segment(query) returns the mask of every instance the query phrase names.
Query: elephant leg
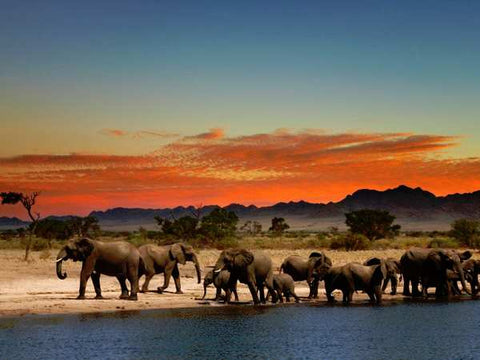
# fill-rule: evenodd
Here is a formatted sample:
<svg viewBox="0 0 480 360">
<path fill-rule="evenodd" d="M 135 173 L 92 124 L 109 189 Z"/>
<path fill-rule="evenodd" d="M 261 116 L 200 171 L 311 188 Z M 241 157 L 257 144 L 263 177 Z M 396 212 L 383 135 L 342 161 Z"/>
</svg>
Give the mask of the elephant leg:
<svg viewBox="0 0 480 360">
<path fill-rule="evenodd" d="M 398 281 L 396 276 L 393 276 L 391 279 L 391 295 L 396 295 L 397 291 L 397 287 Z M 383 288 L 382 291 L 384 290 Z"/>
<path fill-rule="evenodd" d="M 225 292 L 225 303 L 231 304 L 229 303 L 231 303 L 231 292 L 230 288 L 227 288 Z"/>
<path fill-rule="evenodd" d="M 233 292 L 235 297 L 235 301 L 237 302 L 239 301 L 238 292 L 237 294 L 237 289 L 236 284 L 232 289 Z"/>
<path fill-rule="evenodd" d="M 311 288 L 312 293 L 312 297 L 315 299 L 319 298 L 318 297 L 318 293 L 319 281 L 320 280 L 316 279 L 312 282 L 312 290 Z"/>
<path fill-rule="evenodd" d="M 122 275 L 121 276 L 117 276 L 117 280 L 119 281 L 121 288 L 121 292 L 120 299 L 127 299 L 129 298 L 129 294 L 128 289 L 126 285 L 126 277 Z"/>
<path fill-rule="evenodd" d="M 129 300 L 136 300 L 138 299 L 137 294 L 139 289 L 139 285 L 138 272 L 135 267 L 133 265 L 129 267 L 129 271 L 127 275 L 127 278 L 130 284 L 130 293 Z"/>
<path fill-rule="evenodd" d="M 176 294 L 183 294 L 182 289 L 181 291 L 180 274 L 178 269 L 178 265 L 177 265 L 173 268 L 172 275 L 173 279 L 174 279 L 176 290 Z"/>
<path fill-rule="evenodd" d="M 257 293 L 257 288 L 255 283 L 251 282 L 249 282 L 248 285 L 249 291 L 250 289 L 251 294 L 254 304 L 259 304 L 260 302 Z"/>
<path fill-rule="evenodd" d="M 333 294 L 332 296 L 333 289 L 327 282 L 325 285 L 325 290 L 328 302 L 331 303 L 333 303 L 335 300 Z"/>
<path fill-rule="evenodd" d="M 264 304 L 266 303 L 264 291 L 264 284 L 261 284 L 257 286 L 259 293 L 260 301 L 263 305 Z M 272 293 L 272 299 L 274 295 Z"/>
<path fill-rule="evenodd" d="M 386 277 L 383 282 L 382 291 L 385 291 L 387 287 L 390 280 L 390 277 Z"/>
<path fill-rule="evenodd" d="M 382 300 L 382 296 L 383 292 L 380 286 L 379 285 L 374 288 L 374 302 L 378 305 L 380 304 Z"/>
<path fill-rule="evenodd" d="M 422 295 L 418 288 L 419 284 L 419 281 L 417 280 L 411 280 L 412 288 L 412 296 L 414 297 L 418 297 Z"/>
<path fill-rule="evenodd" d="M 92 281 L 95 289 L 96 295 L 95 299 L 103 299 L 103 296 L 101 295 L 100 278 L 100 273 L 99 273 L 95 271 L 91 274 Z"/>
<path fill-rule="evenodd" d="M 313 283 L 308 283 L 308 280 L 307 283 L 309 287 L 309 293 L 308 297 L 310 300 L 313 296 Z"/>
<path fill-rule="evenodd" d="M 269 291 L 271 291 L 272 299 L 272 303 L 276 303 L 278 299 L 277 292 L 274 286 L 273 277 L 274 276 L 269 276 L 265 281 L 264 285 L 263 283 L 262 285 L 266 286 Z"/>
<path fill-rule="evenodd" d="M 214 301 L 219 301 L 221 297 L 221 288 L 216 288 L 216 293 Z"/>
<path fill-rule="evenodd" d="M 158 293 L 163 293 L 164 290 L 168 288 L 171 276 L 172 276 L 172 274 L 174 266 L 167 266 L 167 267 L 164 272 L 164 285 L 160 287 L 157 288 Z M 176 267 L 176 264 L 175 265 Z"/>
<path fill-rule="evenodd" d="M 87 259 L 87 260 L 83 262 L 80 277 L 79 295 L 78 295 L 77 299 L 85 299 L 85 294 L 86 286 L 87 282 L 91 275 L 93 271 L 94 267 L 94 262 Z"/>
<path fill-rule="evenodd" d="M 293 296 L 295 300 L 296 303 L 300 302 L 300 300 L 296 293 L 295 292 L 293 287 L 289 292 L 291 296 Z"/>
<path fill-rule="evenodd" d="M 410 279 L 405 276 L 404 275 L 403 295 L 406 296 L 411 296 L 410 287 Z"/>
<path fill-rule="evenodd" d="M 148 292 L 148 290 L 149 284 L 151 280 L 155 274 L 156 273 L 148 273 L 150 274 L 145 274 L 145 280 L 143 284 L 140 292 L 144 293 Z"/>
<path fill-rule="evenodd" d="M 278 289 L 276 292 L 279 302 L 282 303 L 284 302 L 284 299 L 283 298 L 281 289 Z"/>
</svg>

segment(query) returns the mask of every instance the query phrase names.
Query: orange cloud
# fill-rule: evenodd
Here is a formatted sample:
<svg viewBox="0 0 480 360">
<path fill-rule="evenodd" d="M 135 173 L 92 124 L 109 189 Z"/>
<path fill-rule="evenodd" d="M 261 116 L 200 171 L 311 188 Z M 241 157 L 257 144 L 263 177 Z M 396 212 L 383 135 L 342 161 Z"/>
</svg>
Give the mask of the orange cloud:
<svg viewBox="0 0 480 360">
<path fill-rule="evenodd" d="M 284 129 L 270 133 L 227 138 L 221 129 L 212 129 L 208 133 L 182 138 L 161 147 L 156 151 L 143 156 L 88 155 L 81 154 L 61 155 L 27 155 L 9 158 L 0 158 L 0 190 L 5 191 L 43 191 L 38 206 L 42 215 L 76 213 L 85 214 L 92 210 L 118 206 L 133 207 L 161 207 L 204 203 L 225 205 L 232 202 L 264 204 L 301 199 L 314 202 L 336 201 L 359 188 L 383 189 L 401 184 L 420 186 L 437 194 L 474 191 L 480 189 L 480 158 L 452 159 L 446 157 L 446 150 L 456 145 L 460 139 L 452 136 L 424 135 L 405 133 L 354 133 L 332 134 L 308 130 L 295 133 Z M 11 215 L 20 209 L 0 205 L 0 215 Z"/>
<path fill-rule="evenodd" d="M 164 131 L 143 130 L 134 132 L 130 132 L 118 129 L 103 129 L 99 131 L 99 134 L 111 137 L 118 138 L 127 137 L 135 139 L 152 138 L 150 137 L 157 138 L 172 138 L 180 136 L 178 133 L 172 133 Z"/>
</svg>

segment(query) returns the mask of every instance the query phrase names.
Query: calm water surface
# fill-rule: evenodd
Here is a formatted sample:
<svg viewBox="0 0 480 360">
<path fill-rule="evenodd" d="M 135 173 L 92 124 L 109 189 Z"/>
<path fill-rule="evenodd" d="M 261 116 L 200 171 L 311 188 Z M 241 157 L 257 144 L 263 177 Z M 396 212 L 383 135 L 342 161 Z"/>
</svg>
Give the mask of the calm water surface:
<svg viewBox="0 0 480 360">
<path fill-rule="evenodd" d="M 466 301 L 453 303 L 405 303 L 382 307 L 360 306 L 317 306 L 305 305 L 256 307 L 252 306 L 209 307 L 184 310 L 167 310 L 106 314 L 55 316 L 34 316 L 0 319 L 0 359 L 223 359 L 462 359 L 480 359 L 480 301 Z"/>
</svg>

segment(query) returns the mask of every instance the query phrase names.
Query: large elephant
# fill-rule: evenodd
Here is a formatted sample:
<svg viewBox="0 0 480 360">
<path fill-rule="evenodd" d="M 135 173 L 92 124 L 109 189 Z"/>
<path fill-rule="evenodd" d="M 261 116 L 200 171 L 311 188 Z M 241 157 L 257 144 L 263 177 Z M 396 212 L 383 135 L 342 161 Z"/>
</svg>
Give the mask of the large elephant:
<svg viewBox="0 0 480 360">
<path fill-rule="evenodd" d="M 392 258 L 381 259 L 376 257 L 371 257 L 362 264 L 367 266 L 379 264 L 384 261 L 386 268 L 387 272 L 387 276 L 384 280 L 382 288 L 382 292 L 385 292 L 389 282 L 391 282 L 391 290 L 390 295 L 396 295 L 397 291 L 397 285 L 398 283 L 397 274 L 401 274 L 400 269 L 400 261 Z"/>
<path fill-rule="evenodd" d="M 450 289 L 448 282 L 447 269 L 453 270 L 458 273 L 462 286 L 463 290 L 469 293 L 465 283 L 465 276 L 461 265 L 462 261 L 467 260 L 472 256 L 471 252 L 467 251 L 460 253 L 454 250 L 413 248 L 406 251 L 402 256 L 400 260 L 400 265 L 404 280 L 403 296 L 418 296 L 422 295 L 426 298 L 429 287 L 436 287 L 436 297 L 446 296 L 450 295 Z M 422 283 L 422 293 L 418 292 L 418 283 Z M 410 282 L 412 285 L 412 290 L 410 293 Z"/>
<path fill-rule="evenodd" d="M 380 304 L 382 299 L 382 292 L 381 287 L 383 279 L 387 277 L 387 271 L 384 263 L 382 260 L 380 264 L 368 266 L 357 263 L 349 263 L 345 265 L 336 267 L 331 267 L 322 277 L 325 282 L 326 295 L 329 302 L 334 302 L 333 290 L 338 289 L 342 291 L 343 295 L 343 302 L 347 304 L 352 301 L 353 293 L 358 290 L 362 290 L 367 293 L 372 303 Z"/>
<path fill-rule="evenodd" d="M 230 279 L 230 272 L 227 270 L 221 270 L 218 274 L 214 274 L 214 270 L 210 270 L 205 276 L 203 285 L 204 287 L 204 291 L 202 299 L 206 298 L 207 290 L 208 286 L 213 283 L 216 289 L 216 293 L 215 300 L 216 301 L 220 300 L 221 296 L 221 291 L 224 290 L 226 294 L 227 290 L 229 290 L 234 293 L 235 301 L 239 301 L 238 295 L 236 287 L 236 283 L 232 285 L 229 283 Z M 234 286 L 230 289 L 229 286 Z"/>
<path fill-rule="evenodd" d="M 254 304 L 265 303 L 264 286 L 273 293 L 272 300 L 275 303 L 277 299 L 273 286 L 273 271 L 271 258 L 262 251 L 249 251 L 245 249 L 230 249 L 222 251 L 214 267 L 214 274 L 218 274 L 223 270 L 227 270 L 231 273 L 229 286 L 226 293 L 226 302 L 229 303 L 231 298 L 231 289 L 237 281 L 248 285 Z M 257 294 L 257 289 L 260 293 L 260 301 Z"/>
<path fill-rule="evenodd" d="M 164 273 L 164 285 L 156 289 L 161 293 L 169 286 L 170 279 L 173 275 L 177 294 L 184 293 L 181 291 L 180 274 L 178 268 L 178 263 L 185 265 L 187 260 L 194 263 L 196 271 L 198 283 L 201 283 L 201 274 L 200 265 L 197 256 L 193 250 L 192 246 L 181 243 L 174 243 L 176 244 L 165 246 L 158 246 L 151 244 L 144 245 L 138 248 L 144 265 L 139 268 L 139 278 L 144 274 L 146 278 L 141 288 L 141 292 L 147 292 L 150 281 L 155 274 Z"/>
<path fill-rule="evenodd" d="M 318 282 L 319 284 L 318 275 L 322 266 L 332 266 L 332 262 L 330 258 L 321 252 L 312 252 L 309 256 L 308 261 L 297 255 L 293 255 L 285 258 L 280 268 L 280 273 L 283 272 L 290 275 L 294 281 L 302 281 L 306 280 L 310 290 L 308 298 L 318 297 Z"/>
<path fill-rule="evenodd" d="M 91 275 L 94 286 L 97 300 L 102 298 L 100 283 L 100 274 L 117 277 L 120 284 L 122 292 L 120 298 L 122 299 L 137 300 L 138 284 L 138 269 L 141 261 L 139 252 L 136 247 L 129 243 L 124 241 L 110 242 L 104 242 L 83 238 L 78 240 L 69 242 L 59 252 L 57 256 L 56 272 L 59 279 L 65 279 L 68 275 L 62 271 L 62 265 L 63 261 L 70 259 L 74 261 L 82 261 L 82 267 L 80 277 L 80 287 L 77 299 L 84 299 L 85 295 L 86 283 Z M 126 279 L 130 284 L 130 295 L 126 284 Z"/>
</svg>

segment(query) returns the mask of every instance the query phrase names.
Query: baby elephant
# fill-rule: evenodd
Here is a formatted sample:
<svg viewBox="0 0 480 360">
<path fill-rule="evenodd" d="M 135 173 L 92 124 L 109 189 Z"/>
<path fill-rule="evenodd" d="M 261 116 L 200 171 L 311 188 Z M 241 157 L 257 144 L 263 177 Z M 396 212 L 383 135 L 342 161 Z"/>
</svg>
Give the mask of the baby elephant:
<svg viewBox="0 0 480 360">
<path fill-rule="evenodd" d="M 299 302 L 299 298 L 296 294 L 294 288 L 294 280 L 290 275 L 283 273 L 279 274 L 273 274 L 273 286 L 276 293 L 278 297 L 280 302 L 283 303 L 282 293 L 285 297 L 287 302 L 290 302 L 290 296 L 294 297 L 296 302 Z"/>
<path fill-rule="evenodd" d="M 227 270 L 222 270 L 216 275 L 212 269 L 205 275 L 203 284 L 204 288 L 204 293 L 202 299 L 206 298 L 207 288 L 212 282 L 216 288 L 216 292 L 215 301 L 220 300 L 221 296 L 221 290 L 227 291 L 229 284 L 230 276 L 230 272 Z M 236 283 L 230 290 L 232 291 L 235 297 L 235 301 L 239 302 L 238 293 L 237 295 Z"/>
</svg>

